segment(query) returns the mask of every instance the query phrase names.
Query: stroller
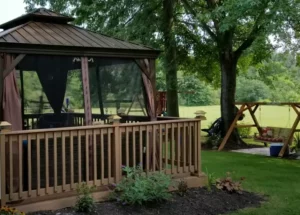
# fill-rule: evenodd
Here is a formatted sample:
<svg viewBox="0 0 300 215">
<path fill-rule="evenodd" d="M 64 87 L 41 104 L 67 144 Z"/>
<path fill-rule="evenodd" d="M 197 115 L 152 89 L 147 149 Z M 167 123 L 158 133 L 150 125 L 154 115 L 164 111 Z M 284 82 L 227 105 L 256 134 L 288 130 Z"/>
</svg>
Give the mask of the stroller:
<svg viewBox="0 0 300 215">
<path fill-rule="evenodd" d="M 210 137 L 216 135 L 221 135 L 226 133 L 222 131 L 223 127 L 223 121 L 221 117 L 216 120 L 215 121 L 208 129 L 200 129 L 204 132 L 208 133 L 209 138 Z M 245 115 L 243 113 L 240 118 L 237 120 L 242 121 L 244 119 Z M 236 115 L 239 110 L 236 106 L 235 108 L 235 113 Z"/>
</svg>

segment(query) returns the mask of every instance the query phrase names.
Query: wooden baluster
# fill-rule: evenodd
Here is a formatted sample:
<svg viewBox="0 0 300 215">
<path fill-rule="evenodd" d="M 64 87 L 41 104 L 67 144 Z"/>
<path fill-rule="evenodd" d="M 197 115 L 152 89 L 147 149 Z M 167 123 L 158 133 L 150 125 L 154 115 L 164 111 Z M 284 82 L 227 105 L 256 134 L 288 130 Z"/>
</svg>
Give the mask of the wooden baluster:
<svg viewBox="0 0 300 215">
<path fill-rule="evenodd" d="M 14 177 L 13 172 L 13 149 L 12 144 L 13 146 L 12 137 L 13 136 L 8 136 L 9 144 L 9 199 L 12 200 L 13 200 L 13 187 L 14 189 L 13 182 L 13 175 Z"/>
<path fill-rule="evenodd" d="M 86 160 L 85 158 L 86 166 L 85 168 L 86 172 L 86 180 L 84 181 L 88 182 L 90 181 L 89 168 L 89 137 L 88 132 L 89 131 L 85 130 L 85 156 Z"/>
<path fill-rule="evenodd" d="M 70 133 L 70 163 L 71 167 L 70 165 L 71 181 L 70 179 L 71 185 L 71 190 L 74 190 L 75 189 L 74 184 L 74 136 L 72 130 Z"/>
<path fill-rule="evenodd" d="M 130 164 L 129 161 L 129 134 L 128 127 L 125 127 L 126 142 L 126 165 L 128 168 Z"/>
<path fill-rule="evenodd" d="M 174 144 L 175 146 L 175 134 L 174 123 L 170 123 L 172 124 L 171 127 L 171 164 L 172 174 L 175 174 L 175 166 L 174 162 L 175 158 L 175 149 Z"/>
<path fill-rule="evenodd" d="M 82 170 L 81 163 L 82 165 L 81 154 L 81 135 L 80 130 L 77 131 L 78 143 L 78 183 L 79 185 L 82 181 Z"/>
<path fill-rule="evenodd" d="M 136 127 L 132 127 L 132 133 L 133 147 L 133 166 L 136 167 L 136 132 L 135 134 L 136 130 Z"/>
<path fill-rule="evenodd" d="M 142 139 L 143 134 L 142 132 L 142 128 L 143 127 L 139 126 L 139 145 L 140 157 L 139 155 L 140 159 L 140 165 L 143 170 L 144 165 L 143 162 L 143 137 Z"/>
<path fill-rule="evenodd" d="M 23 169 L 23 144 L 22 135 L 18 135 L 18 143 L 19 151 L 18 149 L 19 155 L 19 165 L 18 163 L 19 167 L 19 198 L 22 199 L 23 197 L 22 193 L 23 191 L 23 171 L 22 173 Z"/>
<path fill-rule="evenodd" d="M 162 124 L 159 124 L 159 170 L 161 173 L 162 169 L 162 152 L 163 154 L 162 150 L 162 146 L 163 138 L 162 140 L 163 135 L 162 130 Z"/>
<path fill-rule="evenodd" d="M 148 175 L 149 171 L 149 165 L 150 161 L 149 150 L 149 126 L 146 126 L 146 172 Z"/>
<path fill-rule="evenodd" d="M 104 182 L 104 170 L 105 166 L 104 163 L 105 165 L 104 161 L 105 163 L 104 156 L 104 138 L 103 129 L 100 129 L 100 134 L 101 140 L 100 145 L 101 143 L 100 147 L 101 153 L 101 179 L 102 185 L 104 185 L 103 180 Z"/>
<path fill-rule="evenodd" d="M 66 139 L 65 134 L 65 132 L 62 132 L 62 159 L 62 191 L 65 192 L 66 190 L 66 163 L 66 148 L 65 137 Z"/>
<path fill-rule="evenodd" d="M 177 123 L 177 145 L 176 149 L 177 148 L 176 152 L 177 156 L 177 173 L 181 173 L 181 156 L 180 158 L 181 153 L 180 146 L 181 148 L 181 143 L 180 139 L 181 129 L 180 123 Z"/>
<path fill-rule="evenodd" d="M 186 173 L 186 142 L 187 144 L 186 140 L 187 136 L 186 138 L 186 130 L 187 126 L 186 128 L 186 123 L 183 123 L 183 139 L 182 137 L 183 141 L 183 172 Z"/>
<path fill-rule="evenodd" d="M 40 192 L 41 183 L 40 182 L 41 176 L 40 174 L 41 170 L 40 165 L 41 167 L 40 162 L 40 141 L 41 137 L 40 139 L 40 134 L 36 134 L 36 149 L 37 163 L 37 167 L 36 165 L 37 169 L 37 196 L 40 196 L 41 193 Z"/>
<path fill-rule="evenodd" d="M 94 169 L 93 173 L 94 179 L 94 184 L 96 187 L 97 183 L 96 185 L 97 181 L 97 148 L 96 133 L 94 128 L 93 130 L 93 155 L 93 165 Z"/>
<path fill-rule="evenodd" d="M 46 194 L 49 194 L 49 137 L 48 133 L 45 133 L 45 182 L 46 180 L 45 188 Z"/>
<path fill-rule="evenodd" d="M 58 184 L 57 169 L 57 134 L 55 131 L 53 135 L 54 137 L 54 193 L 57 193 L 58 192 L 57 188 Z"/>
<path fill-rule="evenodd" d="M 168 131 L 168 125 L 166 122 L 165 127 L 165 168 L 166 174 L 168 173 L 169 155 L 170 150 L 169 149 L 168 134 L 169 136 Z"/>
<path fill-rule="evenodd" d="M 156 126 L 154 125 L 152 125 L 152 142 L 151 140 L 152 148 L 152 167 L 153 171 L 156 171 Z"/>
<path fill-rule="evenodd" d="M 28 167 L 28 197 L 31 197 L 32 183 L 32 170 L 31 166 L 32 168 L 31 162 L 32 158 L 31 157 L 31 136 L 29 133 L 27 138 L 28 140 L 28 149 L 27 147 L 28 153 L 27 161 Z"/>
<path fill-rule="evenodd" d="M 189 138 L 188 149 L 188 153 L 189 167 L 189 171 L 192 172 L 192 131 L 191 124 L 189 121 L 188 126 Z"/>
</svg>

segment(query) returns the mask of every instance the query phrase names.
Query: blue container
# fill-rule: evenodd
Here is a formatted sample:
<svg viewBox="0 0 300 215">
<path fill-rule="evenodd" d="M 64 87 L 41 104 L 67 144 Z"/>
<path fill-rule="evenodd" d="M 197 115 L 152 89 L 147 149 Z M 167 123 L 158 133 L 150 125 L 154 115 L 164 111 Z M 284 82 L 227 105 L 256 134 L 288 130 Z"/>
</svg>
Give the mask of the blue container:
<svg viewBox="0 0 300 215">
<path fill-rule="evenodd" d="M 270 156 L 274 157 L 278 157 L 279 154 L 283 146 L 283 143 L 271 143 L 270 146 Z M 286 156 L 289 155 L 289 150 L 287 147 L 287 150 L 286 150 L 284 155 Z"/>
</svg>

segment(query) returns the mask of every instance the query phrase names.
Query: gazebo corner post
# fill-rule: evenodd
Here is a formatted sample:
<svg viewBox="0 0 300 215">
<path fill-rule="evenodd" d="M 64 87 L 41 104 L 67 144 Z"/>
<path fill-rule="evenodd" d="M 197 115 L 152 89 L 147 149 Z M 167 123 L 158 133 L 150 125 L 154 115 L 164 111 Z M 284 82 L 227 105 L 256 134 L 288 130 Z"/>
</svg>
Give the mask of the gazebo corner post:
<svg viewBox="0 0 300 215">
<path fill-rule="evenodd" d="M 83 91 L 84 101 L 84 107 L 85 121 L 85 125 L 92 125 L 92 112 L 90 94 L 89 75 L 88 58 L 86 57 L 81 57 L 81 64 L 82 82 Z"/>
<path fill-rule="evenodd" d="M 3 110 L 2 105 L 3 99 L 3 95 L 4 79 L 4 73 L 3 75 L 4 69 L 4 57 L 2 53 L 0 53 L 0 105 L 1 103 L 0 110 L 0 122 L 3 121 Z"/>
<path fill-rule="evenodd" d="M 1 122 L 0 125 L 0 177 L 1 175 L 0 180 L 0 205 L 1 207 L 6 205 L 6 180 L 8 175 L 10 175 L 9 172 L 7 174 L 6 165 L 7 167 L 6 158 L 6 149 L 5 138 L 5 134 L 10 132 L 12 128 L 10 123 L 6 122 Z"/>
<path fill-rule="evenodd" d="M 121 117 L 120 117 L 117 115 L 113 115 L 109 117 L 110 125 L 111 123 L 114 127 L 113 134 L 113 156 L 113 163 L 112 168 L 113 166 L 113 171 L 115 183 L 117 183 L 121 180 L 122 174 L 122 160 L 121 156 L 122 156 L 121 148 L 122 138 L 121 140 L 120 123 Z"/>
</svg>

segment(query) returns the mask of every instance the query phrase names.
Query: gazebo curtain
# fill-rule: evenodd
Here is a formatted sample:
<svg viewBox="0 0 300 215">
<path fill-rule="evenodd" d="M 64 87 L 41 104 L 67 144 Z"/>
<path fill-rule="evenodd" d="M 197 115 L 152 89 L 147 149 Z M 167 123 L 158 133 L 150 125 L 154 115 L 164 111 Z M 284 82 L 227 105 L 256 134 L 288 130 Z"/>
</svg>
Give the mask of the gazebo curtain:
<svg viewBox="0 0 300 215">
<path fill-rule="evenodd" d="M 2 106 L 3 110 L 3 115 L 4 121 L 6 121 L 12 124 L 12 130 L 16 131 L 17 130 L 22 130 L 22 111 L 20 94 L 17 85 L 16 76 L 16 72 L 14 68 L 4 79 L 3 90 L 3 102 Z M 5 68 L 12 64 L 13 60 L 13 56 L 9 55 L 5 55 L 4 64 Z"/>
<path fill-rule="evenodd" d="M 49 102 L 55 114 L 60 114 L 62 109 L 65 95 L 67 82 L 68 70 L 66 67 L 66 63 L 64 62 L 64 58 L 56 57 L 50 58 L 52 57 L 45 57 L 39 61 L 39 65 L 37 69 L 37 73 L 41 84 Z"/>
<path fill-rule="evenodd" d="M 155 60 L 153 59 L 137 59 L 136 62 L 142 71 L 142 77 L 145 89 L 147 96 L 147 112 L 152 122 L 156 120 L 156 116 L 155 97 L 155 71 Z"/>
</svg>

